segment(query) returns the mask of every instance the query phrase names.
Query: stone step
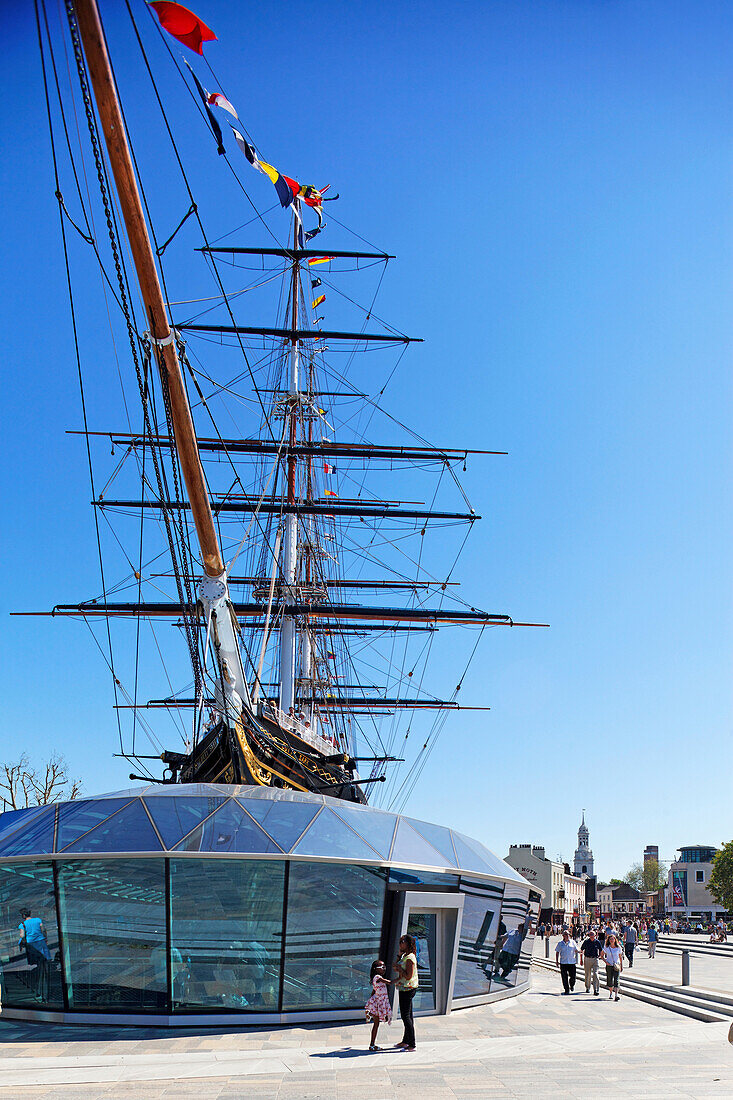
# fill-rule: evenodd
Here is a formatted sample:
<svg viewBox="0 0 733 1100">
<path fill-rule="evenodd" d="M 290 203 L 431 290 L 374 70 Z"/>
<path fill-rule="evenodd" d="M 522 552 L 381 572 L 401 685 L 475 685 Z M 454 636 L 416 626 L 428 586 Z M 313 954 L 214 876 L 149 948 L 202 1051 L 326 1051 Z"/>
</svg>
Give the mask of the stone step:
<svg viewBox="0 0 733 1100">
<path fill-rule="evenodd" d="M 629 997 L 702 1022 L 727 1022 L 733 1012 L 721 1006 L 720 1012 L 712 1012 L 712 1005 L 702 1004 L 692 996 L 676 993 L 672 996 L 670 990 L 663 988 L 653 990 L 642 987 L 636 979 L 624 978 L 619 995 Z M 533 960 L 533 964 L 550 971 L 558 971 L 556 964 L 552 961 L 541 958 Z"/>
</svg>

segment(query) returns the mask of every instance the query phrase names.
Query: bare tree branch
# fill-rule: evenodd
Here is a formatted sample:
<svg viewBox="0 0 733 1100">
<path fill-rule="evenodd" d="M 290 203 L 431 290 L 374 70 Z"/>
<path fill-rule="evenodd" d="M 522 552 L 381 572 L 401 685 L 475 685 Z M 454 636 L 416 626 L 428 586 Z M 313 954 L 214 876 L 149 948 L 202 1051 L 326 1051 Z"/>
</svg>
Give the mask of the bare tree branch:
<svg viewBox="0 0 733 1100">
<path fill-rule="evenodd" d="M 81 793 L 81 782 L 77 779 L 69 780 L 67 762 L 61 754 L 55 753 L 40 769 L 32 766 L 25 752 L 17 761 L 0 764 L 0 795 L 5 809 L 20 809 L 35 805 L 43 805 L 64 799 L 71 800 L 78 798 Z"/>
</svg>

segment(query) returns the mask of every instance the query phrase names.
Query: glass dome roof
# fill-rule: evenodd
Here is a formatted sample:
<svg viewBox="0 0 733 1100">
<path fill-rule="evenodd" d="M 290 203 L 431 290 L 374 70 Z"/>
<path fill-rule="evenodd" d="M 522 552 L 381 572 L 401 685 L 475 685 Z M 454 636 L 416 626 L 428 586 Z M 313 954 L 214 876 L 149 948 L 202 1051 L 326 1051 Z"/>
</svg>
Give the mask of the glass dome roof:
<svg viewBox="0 0 733 1100">
<path fill-rule="evenodd" d="M 479 842 L 452 829 L 322 795 L 252 786 L 200 784 L 150 785 L 64 803 L 7 812 L 0 816 L 0 859 L 62 854 L 83 856 L 128 853 L 189 853 L 316 857 L 426 867 L 451 873 L 463 872 L 527 884 L 523 877 Z"/>
</svg>

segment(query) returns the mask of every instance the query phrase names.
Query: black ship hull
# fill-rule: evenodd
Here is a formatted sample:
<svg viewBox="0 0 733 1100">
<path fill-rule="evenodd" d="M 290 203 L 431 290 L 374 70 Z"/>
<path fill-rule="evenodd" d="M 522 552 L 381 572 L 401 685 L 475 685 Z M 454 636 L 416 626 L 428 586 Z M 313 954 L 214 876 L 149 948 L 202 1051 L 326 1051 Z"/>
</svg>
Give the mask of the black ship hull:
<svg viewBox="0 0 733 1100">
<path fill-rule="evenodd" d="M 244 709 L 240 722 L 232 730 L 223 719 L 216 723 L 189 754 L 163 754 L 167 764 L 173 769 L 175 780 L 184 783 L 207 782 L 212 783 L 256 785 L 320 793 L 354 802 L 365 803 L 367 798 L 353 779 L 354 764 L 346 754 L 338 752 L 326 758 L 296 734 L 265 718 L 256 718 Z"/>
</svg>

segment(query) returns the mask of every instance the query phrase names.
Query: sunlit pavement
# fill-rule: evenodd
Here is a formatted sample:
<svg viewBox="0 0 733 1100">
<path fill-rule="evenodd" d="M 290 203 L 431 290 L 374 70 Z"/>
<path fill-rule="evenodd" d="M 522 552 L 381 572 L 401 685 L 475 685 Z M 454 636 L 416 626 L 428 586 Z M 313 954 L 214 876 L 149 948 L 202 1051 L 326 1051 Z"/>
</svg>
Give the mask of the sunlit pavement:
<svg viewBox="0 0 733 1100">
<path fill-rule="evenodd" d="M 181 1097 L 264 1100 L 384 1100 L 388 1098 L 477 1097 L 663 1097 L 668 1098 L 733 1097 L 733 1049 L 727 1040 L 728 1025 L 693 1021 L 622 996 L 618 1003 L 583 993 L 582 978 L 573 997 L 561 997 L 560 975 L 533 970 L 531 991 L 514 1000 L 417 1021 L 418 1049 L 414 1054 L 390 1051 L 368 1054 L 368 1025 L 327 1026 L 172 1033 L 154 1029 L 91 1028 L 0 1022 L 0 1096 L 49 1100 Z M 402 1037 L 398 1021 L 382 1031 L 378 1041 L 386 1047 Z"/>
</svg>

